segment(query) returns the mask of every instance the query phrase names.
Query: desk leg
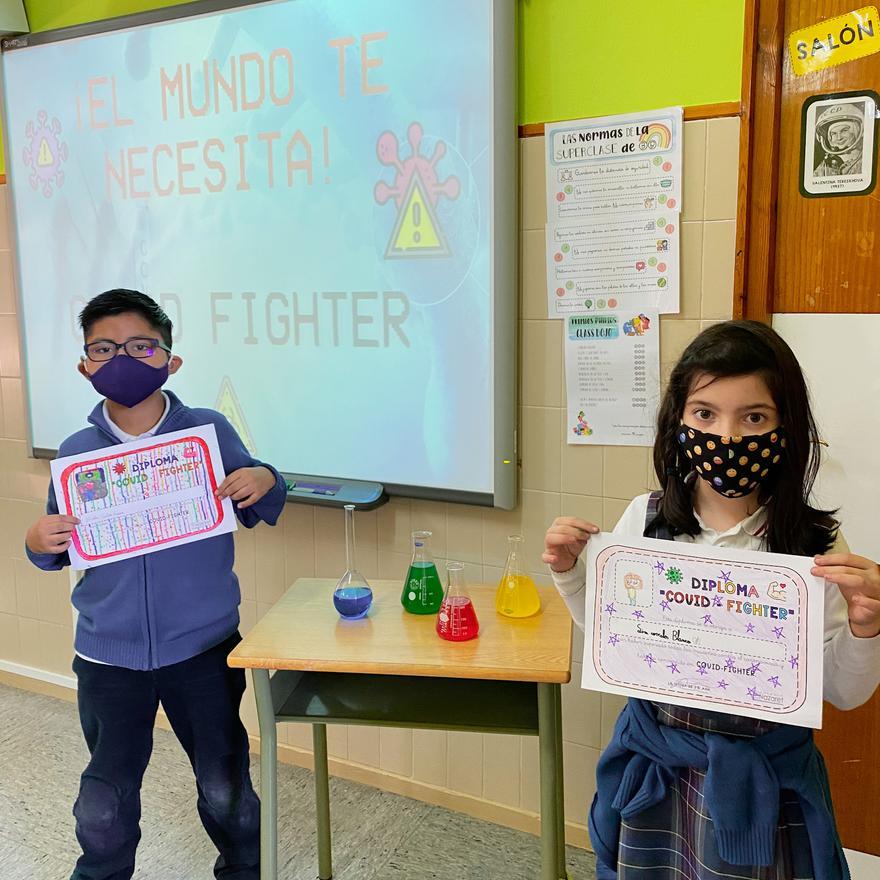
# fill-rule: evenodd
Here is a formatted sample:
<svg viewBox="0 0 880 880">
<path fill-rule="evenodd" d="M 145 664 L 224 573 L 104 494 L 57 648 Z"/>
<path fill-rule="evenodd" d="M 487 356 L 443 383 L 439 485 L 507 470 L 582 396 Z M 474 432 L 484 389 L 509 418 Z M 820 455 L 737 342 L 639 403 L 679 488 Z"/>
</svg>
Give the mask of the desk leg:
<svg viewBox="0 0 880 880">
<path fill-rule="evenodd" d="M 313 740 L 318 848 L 319 880 L 332 880 L 332 866 L 328 760 L 326 724 L 312 724 L 313 732 Z"/>
<path fill-rule="evenodd" d="M 260 880 L 277 880 L 277 738 L 276 723 L 270 685 L 269 671 L 265 669 L 252 669 L 252 676 L 255 692 L 260 732 L 261 823 L 261 857 Z"/>
<path fill-rule="evenodd" d="M 562 705 L 561 686 L 554 684 L 555 704 L 556 756 L 556 781 L 555 788 L 556 800 L 557 866 L 558 878 L 569 878 L 566 862 L 565 823 L 564 794 L 564 772 L 562 734 Z"/>
<path fill-rule="evenodd" d="M 538 693 L 541 809 L 541 880 L 558 880 L 566 878 L 564 838 L 564 820 L 562 778 L 561 705 L 561 690 L 558 684 L 538 683 Z"/>
</svg>

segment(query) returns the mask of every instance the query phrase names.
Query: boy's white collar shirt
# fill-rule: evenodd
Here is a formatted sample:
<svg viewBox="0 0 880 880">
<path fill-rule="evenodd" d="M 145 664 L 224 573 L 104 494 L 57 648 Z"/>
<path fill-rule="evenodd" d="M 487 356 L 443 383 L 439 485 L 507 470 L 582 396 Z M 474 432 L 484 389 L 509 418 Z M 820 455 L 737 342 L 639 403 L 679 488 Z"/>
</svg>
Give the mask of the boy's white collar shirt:
<svg viewBox="0 0 880 880">
<path fill-rule="evenodd" d="M 149 430 L 139 435 L 130 435 L 117 426 L 110 417 L 106 399 L 103 404 L 103 415 L 108 425 L 116 437 L 123 443 L 129 442 L 154 436 L 159 429 L 169 413 L 170 407 L 170 398 L 162 391 L 162 396 L 165 404 L 163 413 L 155 425 Z"/>
</svg>

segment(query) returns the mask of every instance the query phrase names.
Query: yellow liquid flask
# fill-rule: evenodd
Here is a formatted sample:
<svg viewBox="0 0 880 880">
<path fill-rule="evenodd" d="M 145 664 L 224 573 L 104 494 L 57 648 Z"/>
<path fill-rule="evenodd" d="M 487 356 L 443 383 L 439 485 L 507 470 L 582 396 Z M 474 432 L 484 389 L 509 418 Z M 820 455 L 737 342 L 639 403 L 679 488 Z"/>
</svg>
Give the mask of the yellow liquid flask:
<svg viewBox="0 0 880 880">
<path fill-rule="evenodd" d="M 496 609 L 498 613 L 511 618 L 525 618 L 537 614 L 541 608 L 541 602 L 535 583 L 522 569 L 522 553 L 523 535 L 512 535 L 508 537 L 509 549 L 505 570 L 496 593 Z"/>
</svg>

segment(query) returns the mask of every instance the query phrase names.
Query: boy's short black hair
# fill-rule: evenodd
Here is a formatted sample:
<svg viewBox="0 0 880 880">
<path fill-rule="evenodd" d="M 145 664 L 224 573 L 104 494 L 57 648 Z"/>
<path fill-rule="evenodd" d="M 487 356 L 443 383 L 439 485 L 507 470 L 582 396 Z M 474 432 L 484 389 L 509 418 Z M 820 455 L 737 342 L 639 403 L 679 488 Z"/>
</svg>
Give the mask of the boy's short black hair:
<svg viewBox="0 0 880 880">
<path fill-rule="evenodd" d="M 88 302 L 79 315 L 79 324 L 86 337 L 94 323 L 103 318 L 129 312 L 135 313 L 141 316 L 160 334 L 164 343 L 170 348 L 172 344 L 173 323 L 164 311 L 152 298 L 138 291 L 120 288 L 106 291 L 96 296 Z"/>
</svg>

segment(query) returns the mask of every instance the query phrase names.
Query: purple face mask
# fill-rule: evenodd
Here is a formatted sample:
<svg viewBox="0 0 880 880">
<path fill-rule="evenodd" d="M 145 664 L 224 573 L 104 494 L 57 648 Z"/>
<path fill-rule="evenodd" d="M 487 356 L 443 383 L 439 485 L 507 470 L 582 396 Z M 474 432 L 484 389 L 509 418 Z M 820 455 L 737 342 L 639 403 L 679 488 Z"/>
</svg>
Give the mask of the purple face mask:
<svg viewBox="0 0 880 880">
<path fill-rule="evenodd" d="M 112 401 L 130 408 L 142 402 L 167 381 L 169 374 L 168 364 L 159 368 L 153 367 L 139 359 L 124 355 L 118 355 L 108 362 L 91 376 L 91 382 L 98 393 Z"/>
</svg>

